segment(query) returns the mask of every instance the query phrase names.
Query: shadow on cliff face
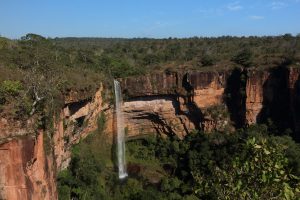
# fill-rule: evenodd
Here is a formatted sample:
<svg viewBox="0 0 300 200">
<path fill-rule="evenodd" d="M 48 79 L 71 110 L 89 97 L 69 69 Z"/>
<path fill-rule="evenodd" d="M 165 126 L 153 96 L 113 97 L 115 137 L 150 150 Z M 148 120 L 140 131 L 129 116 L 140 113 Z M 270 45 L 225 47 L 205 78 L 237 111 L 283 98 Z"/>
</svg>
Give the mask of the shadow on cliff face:
<svg viewBox="0 0 300 200">
<path fill-rule="evenodd" d="M 273 131 L 273 134 L 279 135 L 283 135 L 287 129 L 293 130 L 293 122 L 291 109 L 290 104 L 291 100 L 289 99 L 292 98 L 288 86 L 288 70 L 285 66 L 281 66 L 276 68 L 270 69 L 270 73 L 268 77 L 263 86 L 263 107 L 257 117 L 257 123 L 264 123 L 269 125 L 271 131 Z"/>
<path fill-rule="evenodd" d="M 85 99 L 78 102 L 73 102 L 68 104 L 68 106 L 70 111 L 70 115 L 73 115 L 78 111 L 89 103 L 90 103 L 92 99 L 90 98 L 86 99 Z"/>
<path fill-rule="evenodd" d="M 226 103 L 228 110 L 230 114 L 230 118 L 236 128 L 242 128 L 245 124 L 246 112 L 246 108 L 245 104 L 246 100 L 246 95 L 245 93 L 247 73 L 246 71 L 239 68 L 235 68 L 232 72 L 230 76 L 228 77 L 226 87 L 224 93 L 224 102 Z"/>
<path fill-rule="evenodd" d="M 300 142 L 300 75 L 299 75 L 297 80 L 294 86 L 294 96 L 291 96 L 291 98 L 293 98 L 292 104 L 293 102 L 292 109 L 295 109 L 292 111 L 293 115 L 294 129 L 294 133 L 293 138 L 298 142 Z"/>
<path fill-rule="evenodd" d="M 194 87 L 191 85 L 189 75 L 187 72 L 183 77 L 182 82 L 182 86 L 186 91 L 187 95 L 186 93 L 185 104 L 186 104 L 188 109 L 188 113 L 184 113 L 190 120 L 194 125 L 197 130 L 199 130 L 201 129 L 201 125 L 200 125 L 204 118 L 203 114 L 200 108 L 194 103 L 194 98 L 193 100 L 194 94 Z"/>
</svg>

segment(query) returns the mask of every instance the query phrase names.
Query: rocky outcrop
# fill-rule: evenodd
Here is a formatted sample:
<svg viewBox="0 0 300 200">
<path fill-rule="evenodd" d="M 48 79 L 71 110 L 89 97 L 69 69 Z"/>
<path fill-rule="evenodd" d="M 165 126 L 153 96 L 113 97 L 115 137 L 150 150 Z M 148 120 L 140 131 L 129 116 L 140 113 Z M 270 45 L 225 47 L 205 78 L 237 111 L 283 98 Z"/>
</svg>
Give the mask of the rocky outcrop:
<svg viewBox="0 0 300 200">
<path fill-rule="evenodd" d="M 206 131 L 221 130 L 228 131 L 244 126 L 257 123 L 265 123 L 271 121 L 282 131 L 288 128 L 295 133 L 294 137 L 300 139 L 300 69 L 280 67 L 261 71 L 241 69 L 217 72 L 184 71 L 159 73 L 136 77 L 120 79 L 124 102 L 122 107 L 125 119 L 127 139 L 134 138 L 147 134 L 174 135 L 182 138 L 195 128 Z M 103 89 L 102 84 L 93 97 L 84 92 L 69 91 L 66 98 L 65 105 L 54 119 L 54 130 L 38 130 L 36 124 L 38 118 L 34 116 L 25 122 L 0 118 L 0 199 L 57 199 L 55 180 L 56 172 L 66 168 L 70 161 L 71 155 L 70 148 L 99 127 L 99 117 L 105 116 L 106 127 L 101 127 L 107 135 L 113 142 L 115 122 L 113 106 L 103 102 Z"/>
<path fill-rule="evenodd" d="M 289 128 L 295 132 L 300 132 L 299 101 L 300 103 L 299 69 L 290 67 L 279 67 L 261 70 L 251 69 L 244 70 L 238 69 L 220 72 L 201 72 L 197 71 L 183 72 L 169 72 L 158 74 L 154 74 L 138 77 L 122 79 L 121 84 L 125 98 L 124 109 L 126 114 L 129 136 L 138 135 L 142 132 L 172 132 L 181 137 L 194 128 L 210 131 L 215 129 L 222 130 L 228 130 L 228 125 L 232 131 L 232 126 L 239 128 L 248 125 L 259 123 L 267 123 L 271 122 L 278 128 L 279 132 L 283 132 Z M 219 114 L 219 118 L 209 113 L 216 112 L 213 110 L 221 107 L 224 109 L 221 113 L 227 113 L 227 115 Z M 175 127 L 180 127 L 177 131 L 169 128 L 173 122 L 176 126 Z M 158 129 L 157 124 L 160 124 Z"/>
<path fill-rule="evenodd" d="M 13 122 L 3 118 L 0 121 L 0 199 L 10 200 L 49 199 L 57 199 L 56 184 L 56 173 L 61 170 L 67 167 L 71 158 L 71 154 L 70 150 L 71 146 L 77 143 L 83 138 L 98 128 L 97 120 L 102 112 L 111 114 L 109 105 L 103 104 L 102 97 L 103 87 L 101 85 L 93 97 L 82 99 L 73 95 L 72 98 L 67 98 L 65 106 L 58 115 L 53 117 L 54 125 L 54 129 L 48 130 L 38 130 L 36 125 L 38 117 L 34 116 L 25 122 Z M 107 133 L 113 130 L 109 127 Z M 79 102 L 74 102 L 76 100 Z"/>
<path fill-rule="evenodd" d="M 200 99 L 199 103 L 206 107 L 222 101 L 222 92 L 226 86 L 226 78 L 230 75 L 231 71 L 220 71 L 222 72 L 212 71 L 205 72 L 193 71 L 188 72 L 180 71 L 177 72 L 164 72 L 160 73 L 152 74 L 136 77 L 129 77 L 124 79 L 120 79 L 121 84 L 122 92 L 124 96 L 124 100 L 132 98 L 150 96 L 174 95 L 181 96 L 188 96 L 190 95 L 197 96 L 197 98 L 202 98 L 200 94 L 207 94 L 212 97 L 207 97 L 207 101 Z"/>
<path fill-rule="evenodd" d="M 85 99 L 70 103 L 68 99 L 67 103 L 60 113 L 58 119 L 54 119 L 55 123 L 54 127 L 55 127 L 53 136 L 54 154 L 56 161 L 57 168 L 59 171 L 66 168 L 68 166 L 71 159 L 71 147 L 89 134 L 96 130 L 98 128 L 97 123 L 98 119 L 102 111 L 103 113 L 109 115 L 110 113 L 109 105 L 104 103 L 102 98 L 103 86 L 101 85 L 92 98 Z M 106 133 L 108 133 L 111 137 L 111 128 L 108 126 Z M 73 97 L 71 99 L 77 99 L 79 98 Z"/>
<path fill-rule="evenodd" d="M 123 108 L 124 110 L 127 127 L 128 136 L 135 136 L 143 134 L 153 133 L 166 134 L 170 135 L 175 134 L 181 138 L 195 128 L 210 131 L 217 127 L 223 126 L 220 120 L 215 121 L 212 117 L 203 115 L 209 108 L 225 104 L 223 96 L 226 86 L 226 79 L 230 72 L 202 72 L 192 71 L 187 73 L 181 72 L 174 73 L 169 72 L 165 73 L 148 75 L 135 78 L 121 79 L 121 85 L 125 99 Z"/>
<path fill-rule="evenodd" d="M 271 123 L 278 128 L 279 134 L 285 132 L 286 128 L 295 133 L 293 136 L 298 142 L 300 139 L 300 115 L 299 117 L 300 109 L 299 107 L 300 103 L 300 86 L 299 82 L 300 78 L 300 69 L 291 67 L 279 67 L 277 68 L 273 68 L 261 71 L 253 70 L 249 70 L 246 87 L 246 114 L 247 124 L 264 123 Z"/>
<path fill-rule="evenodd" d="M 182 113 L 179 108 L 179 103 L 175 96 L 157 96 L 155 97 L 148 97 L 140 98 L 130 101 L 124 102 L 123 109 L 125 121 L 124 122 L 127 128 L 126 131 L 128 137 L 132 137 L 156 133 L 167 135 L 173 135 L 175 134 L 181 138 L 185 136 L 187 133 L 195 128 L 194 124 L 189 120 L 187 116 Z"/>
<path fill-rule="evenodd" d="M 55 166 L 51 156 L 47 156 L 44 150 L 44 137 L 48 137 L 41 130 L 36 137 L 31 136 L 27 136 L 20 138 L 16 138 L 0 145 L 0 199 L 15 200 L 38 200 L 43 199 L 48 200 L 57 199 Z"/>
<path fill-rule="evenodd" d="M 246 123 L 249 125 L 257 123 L 258 119 L 257 119 L 263 107 L 264 95 L 264 85 L 270 74 L 268 71 L 256 71 L 252 70 L 248 72 L 248 76 L 246 84 Z"/>
<path fill-rule="evenodd" d="M 1 118 L 0 119 L 0 144 L 10 140 L 14 138 L 17 138 L 21 136 L 24 136 L 32 134 L 35 132 L 34 128 L 35 122 L 36 124 L 36 119 L 32 118 L 27 120 L 28 121 L 19 121 L 11 119 Z"/>
<path fill-rule="evenodd" d="M 201 109 L 209 108 L 209 107 L 217 105 L 220 105 L 224 103 L 224 101 L 223 97 L 226 86 L 226 82 L 228 75 L 229 72 L 194 72 L 189 74 L 189 78 L 188 79 L 193 89 L 192 97 L 192 101 Z"/>
</svg>

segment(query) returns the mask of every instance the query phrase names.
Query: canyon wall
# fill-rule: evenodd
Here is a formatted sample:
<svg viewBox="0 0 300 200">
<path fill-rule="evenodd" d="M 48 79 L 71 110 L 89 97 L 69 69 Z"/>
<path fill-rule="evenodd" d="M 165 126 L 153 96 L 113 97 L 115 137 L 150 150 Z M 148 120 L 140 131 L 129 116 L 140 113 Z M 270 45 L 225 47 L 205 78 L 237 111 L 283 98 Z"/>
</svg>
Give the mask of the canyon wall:
<svg viewBox="0 0 300 200">
<path fill-rule="evenodd" d="M 165 72 L 135 77 L 120 79 L 124 102 L 123 107 L 127 138 L 132 139 L 149 134 L 159 134 L 163 136 L 176 136 L 182 138 L 191 131 L 195 129 L 203 130 L 208 132 L 216 130 L 225 131 L 231 131 L 237 128 L 257 123 L 267 123 L 271 122 L 282 132 L 289 128 L 295 139 L 300 140 L 300 69 L 279 67 L 265 70 L 241 69 L 203 72 L 197 71 L 189 71 Z M 54 130 L 39 130 L 36 125 L 38 117 L 34 116 L 26 121 L 12 121 L 4 118 L 0 118 L 0 199 L 15 200 L 22 199 L 57 199 L 56 185 L 55 181 L 57 172 L 67 167 L 71 158 L 71 147 L 89 134 L 97 129 L 101 115 L 105 116 L 106 124 L 104 132 L 112 143 L 114 138 L 114 116 L 113 105 L 104 102 L 103 98 L 104 90 L 102 84 L 93 96 L 72 91 L 65 95 L 65 105 L 56 116 L 53 116 Z"/>
<path fill-rule="evenodd" d="M 227 77 L 230 75 L 230 71 L 216 72 L 202 72 L 192 71 L 190 72 L 172 72 L 156 74 L 152 74 L 138 77 L 128 78 L 120 80 L 124 96 L 124 104 L 123 108 L 125 117 L 125 124 L 127 124 L 127 133 L 129 137 L 137 136 L 145 134 L 156 133 L 167 135 L 176 135 L 181 138 L 194 129 L 202 129 L 206 131 L 210 131 L 216 128 L 222 129 L 229 125 L 228 117 L 221 118 L 223 113 L 227 110 L 223 96 L 226 86 Z M 220 113 L 216 116 L 211 116 L 211 108 L 219 109 Z"/>
<path fill-rule="evenodd" d="M 58 171 L 65 169 L 68 166 L 71 159 L 71 147 L 89 134 L 96 130 L 98 127 L 97 121 L 103 111 L 103 115 L 107 115 L 108 123 L 105 133 L 107 133 L 108 137 L 112 137 L 112 114 L 111 109 L 109 104 L 103 102 L 102 96 L 103 90 L 103 86 L 101 85 L 93 97 L 91 97 L 84 99 L 80 96 L 73 92 L 66 97 L 65 105 L 57 117 L 54 124 L 53 145 L 54 154 Z"/>
<path fill-rule="evenodd" d="M 0 199 L 9 200 L 27 200 L 31 199 L 35 200 L 44 199 L 57 199 L 55 166 L 52 157 L 46 154 L 44 150 L 44 137 L 47 137 L 43 131 L 39 131 L 36 136 L 24 136 L 20 138 L 15 138 L 5 143 L 0 145 Z"/>
<path fill-rule="evenodd" d="M 249 71 L 246 86 L 246 123 L 249 124 L 253 124 L 257 123 L 257 118 L 263 107 L 264 93 L 264 85 L 270 74 L 268 71 Z"/>
<path fill-rule="evenodd" d="M 300 97 L 299 80 L 300 68 L 277 67 L 263 70 L 249 69 L 239 69 L 217 72 L 201 72 L 197 71 L 181 72 L 169 72 L 128 78 L 120 80 L 124 96 L 124 110 L 127 127 L 127 133 L 129 137 L 152 133 L 166 134 L 170 135 L 174 134 L 182 138 L 182 137 L 195 128 L 206 131 L 221 130 L 230 130 L 257 123 L 272 123 L 282 134 L 288 129 L 292 130 L 294 139 L 299 140 L 300 120 L 299 113 Z"/>
<path fill-rule="evenodd" d="M 112 118 L 111 110 L 108 104 L 103 103 L 102 97 L 103 87 L 101 85 L 93 97 L 83 97 L 73 92 L 65 97 L 65 106 L 61 110 L 58 115 L 53 117 L 54 126 L 54 130 L 38 130 L 36 124 L 39 117 L 33 116 L 26 121 L 13 121 L 2 118 L 0 121 L 0 199 L 7 200 L 41 200 L 39 199 L 52 200 L 57 199 L 56 182 L 56 176 L 59 171 L 67 167 L 71 158 L 71 147 L 89 134 L 98 128 L 97 122 L 101 113 L 106 114 Z M 112 134 L 111 125 L 109 125 L 106 132 Z"/>
<path fill-rule="evenodd" d="M 285 130 L 290 129 L 289 132 L 293 132 L 293 137 L 298 141 L 300 140 L 299 136 L 300 130 L 300 114 L 299 110 L 300 100 L 300 68 L 290 68 L 280 67 L 278 68 L 274 68 L 262 71 L 252 70 L 248 71 L 248 73 L 246 88 L 246 124 L 264 123 L 268 123 L 271 121 L 281 133 L 285 132 Z"/>
<path fill-rule="evenodd" d="M 291 116 L 292 122 L 292 126 L 294 129 L 294 137 L 299 143 L 300 139 L 300 69 L 298 68 L 292 68 L 289 70 L 288 77 L 288 82 L 287 84 L 289 92 L 289 101 L 290 99 L 289 105 L 289 109 Z"/>
</svg>

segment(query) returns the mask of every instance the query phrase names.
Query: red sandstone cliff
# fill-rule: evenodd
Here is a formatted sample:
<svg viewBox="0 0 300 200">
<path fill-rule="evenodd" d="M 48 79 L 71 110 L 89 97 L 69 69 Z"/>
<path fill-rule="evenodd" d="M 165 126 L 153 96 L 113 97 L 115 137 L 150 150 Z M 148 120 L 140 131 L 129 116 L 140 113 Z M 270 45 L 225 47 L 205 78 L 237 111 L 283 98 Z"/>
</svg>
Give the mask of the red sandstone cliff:
<svg viewBox="0 0 300 200">
<path fill-rule="evenodd" d="M 202 72 L 192 71 L 188 73 L 181 72 L 175 73 L 168 73 L 154 74 L 133 78 L 128 78 L 121 80 L 121 85 L 125 98 L 128 98 L 128 101 L 125 100 L 123 108 L 125 115 L 128 136 L 133 136 L 152 133 L 157 133 L 170 135 L 175 134 L 181 138 L 193 129 L 198 128 L 208 131 L 218 128 L 221 129 L 228 125 L 228 119 L 221 118 L 215 119 L 209 113 L 211 107 L 221 106 L 226 110 L 225 103 L 223 97 L 226 85 L 226 79 L 231 72 Z"/>
<path fill-rule="evenodd" d="M 172 72 L 148 75 L 120 80 L 124 99 L 123 109 L 127 128 L 127 137 L 134 137 L 146 134 L 156 133 L 166 135 L 171 135 L 175 134 L 181 138 L 190 131 L 196 128 L 206 131 L 232 129 L 235 123 L 231 115 L 235 112 L 237 117 L 244 118 L 245 125 L 264 121 L 270 118 L 284 128 L 290 128 L 300 135 L 300 69 L 294 68 L 284 68 L 282 69 L 272 69 L 264 71 L 248 70 L 245 79 L 245 84 L 240 84 L 240 80 L 244 72 L 238 72 L 238 76 L 233 76 L 233 71 L 215 72 Z M 93 97 L 70 91 L 66 99 L 65 106 L 54 120 L 54 132 L 52 136 L 47 130 L 35 130 L 35 117 L 25 122 L 10 121 L 4 118 L 0 119 L 0 199 L 15 200 L 22 199 L 57 199 L 55 180 L 58 171 L 67 167 L 71 156 L 70 150 L 71 146 L 77 143 L 91 132 L 97 129 L 97 119 L 103 111 L 106 116 L 106 124 L 105 131 L 112 141 L 114 124 L 113 106 L 104 103 L 102 98 L 103 89 L 102 85 Z"/>
<path fill-rule="evenodd" d="M 109 111 L 108 106 L 103 103 L 102 96 L 103 87 L 101 86 L 94 96 L 87 99 L 82 99 L 78 96 L 66 97 L 66 106 L 62 109 L 58 118 L 54 118 L 54 131 L 53 135 L 47 130 L 36 130 L 35 126 L 36 120 L 34 116 L 25 122 L 10 121 L 3 118 L 0 121 L 0 199 L 11 200 L 41 200 L 39 199 L 52 200 L 57 199 L 56 182 L 56 175 L 58 171 L 67 167 L 69 163 L 71 154 L 70 149 L 72 145 L 78 143 L 80 139 L 85 137 L 91 132 L 97 129 L 97 119 L 102 111 Z"/>
<path fill-rule="evenodd" d="M 290 109 L 292 117 L 294 129 L 296 134 L 295 136 L 296 140 L 300 141 L 300 69 L 298 68 L 292 68 L 289 70 L 288 79 L 288 87 L 290 94 Z"/>
<path fill-rule="evenodd" d="M 0 199 L 15 200 L 32 200 L 49 199 L 47 200 L 57 199 L 56 184 L 56 172 L 53 158 L 45 153 L 44 148 L 44 142 L 43 137 L 48 137 L 41 131 L 35 136 L 28 136 L 17 138 L 0 145 Z"/>
<path fill-rule="evenodd" d="M 110 115 L 109 105 L 103 102 L 102 96 L 103 88 L 102 84 L 93 97 L 86 99 L 81 99 L 77 96 L 68 97 L 66 103 L 65 107 L 62 109 L 58 118 L 53 121 L 57 122 L 54 125 L 53 144 L 54 154 L 56 162 L 57 168 L 59 170 L 65 169 L 68 165 L 70 161 L 71 157 L 71 147 L 80 141 L 80 139 L 84 138 L 90 133 L 94 131 L 98 128 L 97 123 L 98 118 L 101 112 L 105 112 L 109 119 Z M 106 132 L 111 133 L 112 131 L 109 125 Z"/>
<path fill-rule="evenodd" d="M 262 71 L 250 70 L 248 73 L 246 88 L 246 124 L 265 123 L 271 120 L 277 127 L 279 131 L 283 131 L 286 129 L 290 129 L 295 132 L 294 138 L 299 140 L 300 124 L 300 117 L 299 115 L 300 111 L 299 107 L 300 103 L 300 68 L 286 68 L 282 67 Z"/>
<path fill-rule="evenodd" d="M 246 85 L 246 123 L 250 125 L 250 124 L 254 124 L 257 122 L 257 118 L 263 107 L 264 93 L 263 88 L 266 81 L 270 75 L 271 74 L 267 71 L 249 71 L 247 80 Z"/>
<path fill-rule="evenodd" d="M 203 72 L 191 71 L 187 73 L 181 72 L 173 72 L 157 74 L 153 74 L 139 77 L 128 78 L 121 80 L 123 92 L 125 98 L 124 109 L 129 136 L 151 133 L 175 134 L 181 137 L 185 135 L 191 130 L 195 128 L 199 128 L 206 131 L 216 129 L 220 130 L 228 128 L 232 129 L 232 125 L 238 125 L 242 126 L 258 123 L 265 123 L 270 120 L 282 131 L 289 128 L 295 131 L 296 133 L 300 131 L 300 95 L 299 76 L 300 70 L 297 68 L 291 68 L 280 67 L 261 70 L 250 69 L 250 70 L 214 72 Z M 226 112 L 231 116 L 225 115 Z"/>
</svg>

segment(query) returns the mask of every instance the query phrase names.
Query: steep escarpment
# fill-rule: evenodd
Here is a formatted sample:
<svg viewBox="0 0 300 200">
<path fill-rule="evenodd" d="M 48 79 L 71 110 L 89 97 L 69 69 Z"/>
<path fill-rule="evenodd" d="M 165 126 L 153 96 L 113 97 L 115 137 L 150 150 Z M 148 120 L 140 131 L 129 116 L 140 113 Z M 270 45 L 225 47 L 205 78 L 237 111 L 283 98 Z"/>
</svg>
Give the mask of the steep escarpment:
<svg viewBox="0 0 300 200">
<path fill-rule="evenodd" d="M 56 184 L 56 173 L 67 167 L 71 158 L 71 147 L 99 127 L 97 123 L 101 113 L 110 112 L 109 106 L 103 103 L 102 98 L 103 87 L 101 85 L 94 96 L 82 99 L 82 97 L 72 94 L 72 97 L 66 97 L 65 105 L 61 110 L 58 115 L 53 117 L 53 127 L 51 130 L 38 128 L 38 116 L 33 116 L 26 121 L 12 121 L 8 119 L 2 118 L 0 122 L 1 133 L 0 136 L 0 199 L 15 200 L 44 199 L 48 200 L 57 199 Z M 108 129 L 109 134 L 112 131 Z"/>
<path fill-rule="evenodd" d="M 90 133 L 94 131 L 98 128 L 97 122 L 99 118 L 101 113 L 104 112 L 107 116 L 107 120 L 111 123 L 106 123 L 108 124 L 106 133 L 112 136 L 112 117 L 111 110 L 109 105 L 103 102 L 102 96 L 103 90 L 103 86 L 101 85 L 93 97 L 91 97 L 84 99 L 77 95 L 72 94 L 72 97 L 67 97 L 66 103 L 64 107 L 60 112 L 57 118 L 54 119 L 55 123 L 54 122 L 53 144 L 54 154 L 56 161 L 57 169 L 60 170 L 65 169 L 68 165 L 70 161 L 71 157 L 71 147 L 85 137 Z"/>
<path fill-rule="evenodd" d="M 260 123 L 271 123 L 282 133 L 288 129 L 294 133 L 293 136 L 296 140 L 299 140 L 299 102 L 299 78 L 300 72 L 299 68 L 278 67 L 263 71 L 251 70 L 248 71 L 248 75 L 246 87 L 246 116 L 247 124 Z"/>
<path fill-rule="evenodd" d="M 246 111 L 247 109 L 246 116 L 246 123 L 249 124 L 254 124 L 258 122 L 258 116 L 261 111 L 263 107 L 264 93 L 264 85 L 269 76 L 270 75 L 268 71 L 249 71 L 246 86 Z"/>
<path fill-rule="evenodd" d="M 195 125 L 190 121 L 187 115 L 183 114 L 180 109 L 179 100 L 174 96 L 156 96 L 152 97 L 143 97 L 129 101 L 125 102 L 123 108 L 124 113 L 125 123 L 127 127 L 127 136 L 140 136 L 146 134 L 151 134 L 156 132 L 170 136 L 175 134 L 181 138 L 187 134 L 191 130 L 195 129 Z"/>
<path fill-rule="evenodd" d="M 205 72 L 193 71 L 164 72 L 135 77 L 120 79 L 124 103 L 122 108 L 125 120 L 127 138 L 132 139 L 148 134 L 159 134 L 165 136 L 177 136 L 181 139 L 192 130 L 197 129 L 209 132 L 214 130 L 229 131 L 255 123 L 271 123 L 282 133 L 289 128 L 295 139 L 299 140 L 300 124 L 300 68 L 294 68 L 280 67 L 262 70 L 248 69 L 238 69 L 223 71 L 210 71 Z M 53 116 L 53 129 L 49 130 L 43 129 L 36 125 L 39 119 L 36 115 L 25 121 L 13 121 L 9 119 L 1 118 L 0 123 L 1 132 L 0 137 L 0 199 L 57 199 L 55 180 L 56 173 L 68 166 L 71 158 L 71 147 L 89 134 L 98 128 L 101 117 L 105 116 L 106 127 L 100 127 L 105 129 L 106 136 L 113 141 L 114 135 L 114 119 L 113 106 L 103 101 L 104 88 L 101 84 L 93 96 L 85 95 L 72 91 L 65 96 L 65 103 L 57 115 Z"/>
<path fill-rule="evenodd" d="M 20 138 L 15 138 L 5 143 L 0 145 L 0 199 L 26 199 L 57 199 L 56 184 L 56 178 L 55 167 L 53 159 L 51 156 L 46 154 L 44 148 L 44 137 L 47 137 L 43 131 L 39 131 L 36 136 L 24 136 Z"/>
<path fill-rule="evenodd" d="M 294 131 L 295 132 L 294 136 L 297 141 L 300 141 L 300 69 L 298 68 L 292 68 L 289 70 L 288 79 L 288 85 L 290 101 L 290 106 L 289 108 L 292 120 Z"/>
<path fill-rule="evenodd" d="M 203 72 L 195 71 L 185 72 L 181 71 L 177 72 L 168 72 L 124 79 L 121 80 L 125 100 L 124 109 L 128 127 L 128 135 L 131 136 L 155 132 L 167 134 L 175 134 L 181 137 L 186 134 L 194 128 L 206 131 L 231 129 L 239 128 L 256 123 L 272 123 L 282 133 L 289 129 L 293 132 L 296 139 L 299 135 L 299 98 L 299 69 L 290 67 L 278 67 L 261 70 L 236 68 L 238 69 L 219 72 Z"/>
<path fill-rule="evenodd" d="M 223 116 L 223 112 L 227 110 L 223 96 L 226 86 L 227 77 L 231 74 L 227 71 L 221 72 L 204 72 L 192 71 L 190 72 L 169 72 L 158 74 L 153 74 L 136 78 L 121 79 L 121 83 L 125 99 L 124 108 L 125 116 L 128 128 L 128 135 L 131 136 L 150 133 L 175 134 L 180 137 L 182 137 L 195 128 L 210 131 L 216 128 L 222 129 L 229 125 L 228 116 Z M 217 110 L 221 113 L 212 113 Z"/>
</svg>

